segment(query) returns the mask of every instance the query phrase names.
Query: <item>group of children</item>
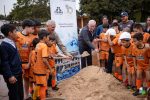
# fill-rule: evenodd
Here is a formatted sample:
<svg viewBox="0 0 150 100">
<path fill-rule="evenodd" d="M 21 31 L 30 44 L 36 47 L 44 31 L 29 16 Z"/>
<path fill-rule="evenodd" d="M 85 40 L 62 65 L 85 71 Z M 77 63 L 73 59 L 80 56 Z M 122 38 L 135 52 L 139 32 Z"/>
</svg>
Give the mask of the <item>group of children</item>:
<svg viewBox="0 0 150 100">
<path fill-rule="evenodd" d="M 52 77 L 51 82 L 52 88 L 53 90 L 57 90 L 59 89 L 56 85 L 56 78 L 55 61 L 53 58 L 55 55 L 56 57 L 58 52 L 56 47 L 55 38 L 48 35 L 50 34 L 48 31 L 44 30 L 40 30 L 40 27 L 41 23 L 37 20 L 33 20 L 25 19 L 22 23 L 22 25 L 23 31 L 17 33 L 18 38 L 16 44 L 18 48 L 22 62 L 23 75 L 24 83 L 25 99 L 27 99 L 31 98 L 31 96 L 28 94 L 32 94 L 32 97 L 33 100 L 37 100 L 37 99 L 41 100 L 45 100 L 46 96 L 46 93 L 48 89 L 47 87 L 48 85 L 48 81 L 50 74 Z"/>
<path fill-rule="evenodd" d="M 145 95 L 148 88 L 150 88 L 150 34 L 148 33 L 143 32 L 143 26 L 140 24 L 135 24 L 133 27 L 133 32 L 130 32 L 130 29 L 126 28 L 121 31 L 120 32 L 118 23 L 113 23 L 112 28 L 110 28 L 110 30 L 108 25 L 103 25 L 103 31 L 104 32 L 100 33 L 99 38 L 97 38 L 98 44 L 97 48 L 99 48 L 99 51 L 100 67 L 106 68 L 107 66 L 109 51 L 111 48 L 111 52 L 114 53 L 114 58 L 113 73 L 114 77 L 121 81 L 126 85 L 128 89 L 132 89 L 134 91 L 133 95 L 135 96 L 140 95 Z M 143 87 L 142 90 L 144 91 L 140 91 L 141 87 Z M 148 84 L 143 84 L 146 83 Z"/>
</svg>

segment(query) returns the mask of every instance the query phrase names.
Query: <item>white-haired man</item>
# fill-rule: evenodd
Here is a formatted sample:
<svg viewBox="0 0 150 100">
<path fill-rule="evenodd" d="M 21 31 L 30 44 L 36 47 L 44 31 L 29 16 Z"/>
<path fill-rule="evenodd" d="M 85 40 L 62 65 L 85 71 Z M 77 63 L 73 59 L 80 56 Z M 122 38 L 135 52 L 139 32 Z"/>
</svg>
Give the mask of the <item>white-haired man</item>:
<svg viewBox="0 0 150 100">
<path fill-rule="evenodd" d="M 56 42 L 56 43 L 61 51 L 63 52 L 63 54 L 72 58 L 72 56 L 69 52 L 68 54 L 66 47 L 62 44 L 62 42 L 59 37 L 57 33 L 55 31 L 56 24 L 54 20 L 48 20 L 46 23 L 46 29 L 50 34 L 50 36 L 55 38 Z"/>
<path fill-rule="evenodd" d="M 97 51 L 99 50 L 95 49 L 95 47 L 92 43 L 96 35 L 95 33 L 96 25 L 96 21 L 95 20 L 91 20 L 89 21 L 87 26 L 83 27 L 80 33 L 78 38 L 79 44 L 79 51 L 81 55 L 84 51 L 86 51 L 91 55 L 87 57 L 87 63 L 88 67 L 90 65 L 92 65 L 92 56 L 91 51 L 93 50 Z M 86 58 L 81 58 L 82 68 L 86 67 Z"/>
</svg>

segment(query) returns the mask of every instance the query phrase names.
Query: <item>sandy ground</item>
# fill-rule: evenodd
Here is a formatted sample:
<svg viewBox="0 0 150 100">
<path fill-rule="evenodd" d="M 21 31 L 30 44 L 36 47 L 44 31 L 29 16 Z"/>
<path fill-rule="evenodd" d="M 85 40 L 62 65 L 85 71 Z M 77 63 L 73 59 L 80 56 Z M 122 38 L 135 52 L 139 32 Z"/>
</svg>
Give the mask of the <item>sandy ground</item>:
<svg viewBox="0 0 150 100">
<path fill-rule="evenodd" d="M 72 77 L 61 82 L 58 86 L 60 88 L 58 92 L 53 92 L 51 93 L 55 95 L 52 97 L 65 98 L 64 100 L 144 100 L 146 99 L 139 98 L 132 96 L 132 92 L 128 90 L 118 81 L 111 75 L 109 74 L 107 74 L 101 70 L 99 72 L 99 68 L 95 66 L 89 66 L 79 72 L 79 73 Z M 2 76 L 0 76 L 0 100 L 8 100 L 8 94 L 7 96 L 8 90 Z M 62 100 L 60 99 L 46 99 L 49 100 Z"/>
<path fill-rule="evenodd" d="M 65 100 L 145 100 L 141 98 L 139 98 L 132 96 L 132 91 L 127 90 L 123 85 L 122 83 L 121 83 L 112 76 L 113 75 L 107 74 L 101 70 L 99 72 L 99 68 L 95 66 L 89 66 L 82 70 L 77 74 L 71 78 L 68 79 L 63 81 L 58 85 L 60 89 L 59 90 L 58 92 L 54 93 L 55 96 L 53 97 L 58 97 L 65 98 Z"/>
</svg>

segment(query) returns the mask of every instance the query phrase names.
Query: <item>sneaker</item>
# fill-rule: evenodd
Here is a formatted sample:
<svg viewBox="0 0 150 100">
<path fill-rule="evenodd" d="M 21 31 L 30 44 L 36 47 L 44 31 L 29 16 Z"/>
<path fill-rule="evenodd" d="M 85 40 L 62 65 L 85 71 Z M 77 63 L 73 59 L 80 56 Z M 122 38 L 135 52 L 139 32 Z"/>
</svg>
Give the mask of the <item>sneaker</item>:
<svg viewBox="0 0 150 100">
<path fill-rule="evenodd" d="M 133 96 L 137 96 L 140 95 L 140 91 L 138 90 L 136 90 L 133 94 Z"/>
<path fill-rule="evenodd" d="M 137 91 L 136 86 L 133 86 L 131 87 L 132 91 L 136 91 L 136 89 Z"/>
<path fill-rule="evenodd" d="M 144 88 L 141 92 L 142 97 L 143 96 L 147 95 L 147 92 Z"/>
<path fill-rule="evenodd" d="M 58 91 L 60 89 L 56 86 L 51 88 L 53 89 L 52 90 Z"/>
</svg>

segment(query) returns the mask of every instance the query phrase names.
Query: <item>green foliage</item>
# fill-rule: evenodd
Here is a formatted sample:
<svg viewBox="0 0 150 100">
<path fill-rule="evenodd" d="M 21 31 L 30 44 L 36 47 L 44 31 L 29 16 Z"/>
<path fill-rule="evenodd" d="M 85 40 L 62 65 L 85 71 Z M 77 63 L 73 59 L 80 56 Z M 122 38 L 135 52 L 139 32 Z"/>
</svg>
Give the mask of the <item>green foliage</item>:
<svg viewBox="0 0 150 100">
<path fill-rule="evenodd" d="M 145 7 L 145 5 L 143 5 L 143 2 L 148 2 L 148 0 L 80 0 L 80 10 L 81 14 L 85 13 L 89 15 L 92 18 L 98 20 L 104 15 L 106 15 L 110 17 L 111 19 L 114 18 L 119 17 L 121 12 L 123 11 L 127 11 L 128 12 L 130 16 L 128 16 L 132 19 L 135 19 L 133 15 L 136 13 L 142 12 L 143 7 Z M 149 10 L 148 8 L 147 10 Z"/>
<path fill-rule="evenodd" d="M 48 2 L 48 0 L 17 0 L 17 2 L 18 3 L 14 4 L 14 8 L 8 17 L 9 20 L 22 20 L 28 18 L 37 18 L 42 20 L 43 21 L 44 21 L 50 18 L 50 11 L 49 7 L 50 9 Z"/>
<path fill-rule="evenodd" d="M 4 15 L 0 15 L 0 20 L 6 19 L 5 18 L 5 16 Z"/>
</svg>

